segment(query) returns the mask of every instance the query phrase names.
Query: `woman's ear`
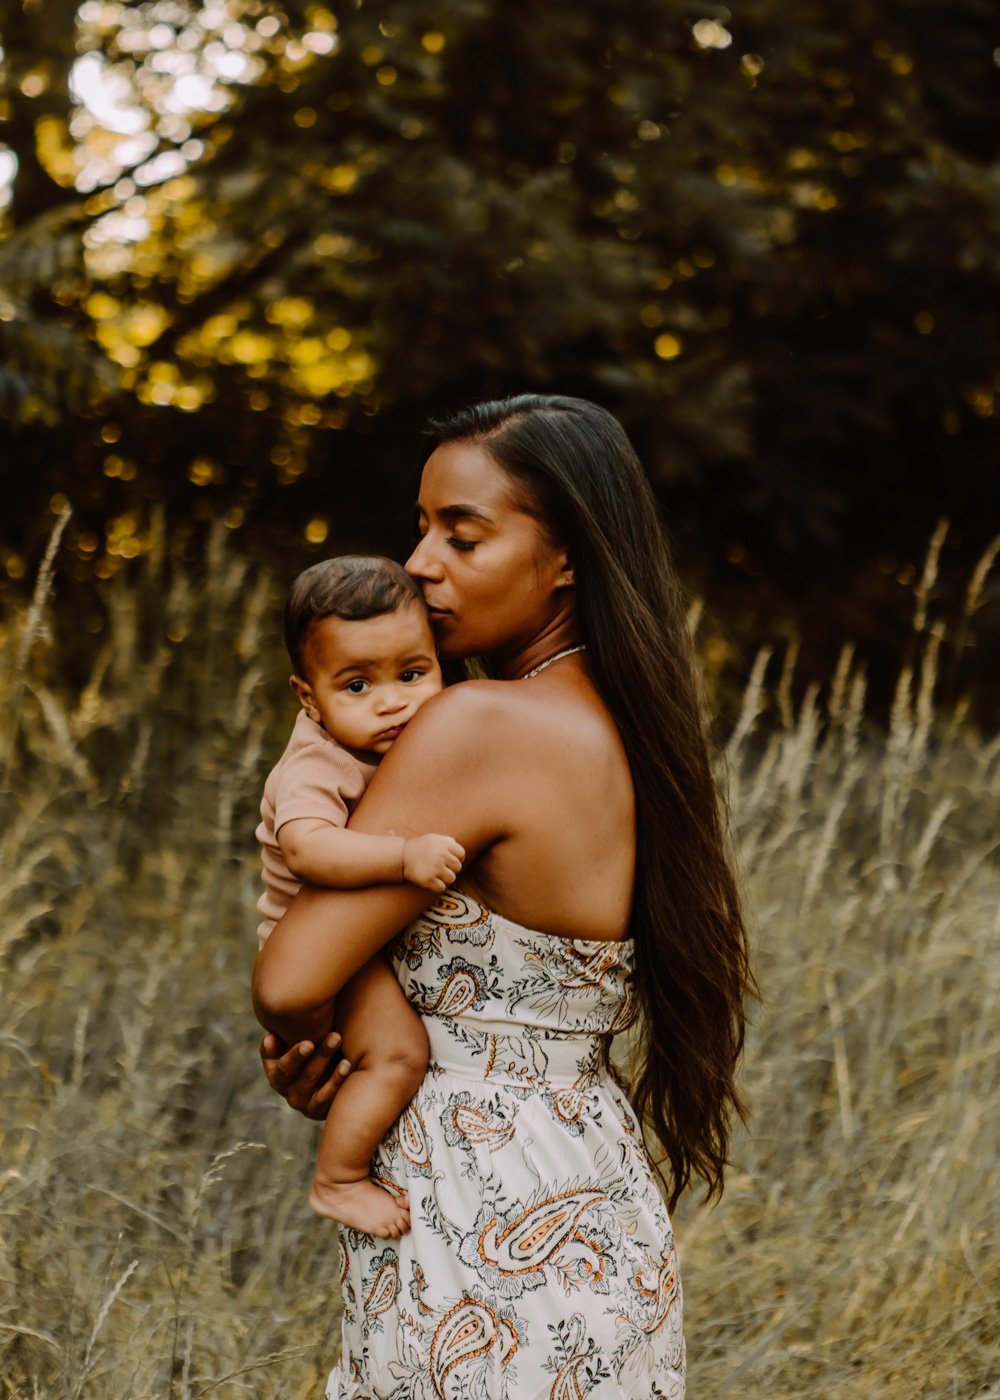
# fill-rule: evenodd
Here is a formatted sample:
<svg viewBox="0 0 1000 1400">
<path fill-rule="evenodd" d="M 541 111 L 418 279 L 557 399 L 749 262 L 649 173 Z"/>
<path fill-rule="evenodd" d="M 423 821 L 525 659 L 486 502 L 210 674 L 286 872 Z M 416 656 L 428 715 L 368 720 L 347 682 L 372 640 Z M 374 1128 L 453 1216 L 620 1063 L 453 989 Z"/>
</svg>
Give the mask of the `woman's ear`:
<svg viewBox="0 0 1000 1400">
<path fill-rule="evenodd" d="M 562 551 L 560 571 L 556 583 L 556 587 L 571 587 L 575 586 L 575 572 L 569 559 L 566 551 Z"/>
<path fill-rule="evenodd" d="M 321 718 L 310 684 L 298 676 L 293 674 L 289 681 L 291 688 L 296 695 L 302 707 L 311 720 L 317 723 L 322 723 Z"/>
</svg>

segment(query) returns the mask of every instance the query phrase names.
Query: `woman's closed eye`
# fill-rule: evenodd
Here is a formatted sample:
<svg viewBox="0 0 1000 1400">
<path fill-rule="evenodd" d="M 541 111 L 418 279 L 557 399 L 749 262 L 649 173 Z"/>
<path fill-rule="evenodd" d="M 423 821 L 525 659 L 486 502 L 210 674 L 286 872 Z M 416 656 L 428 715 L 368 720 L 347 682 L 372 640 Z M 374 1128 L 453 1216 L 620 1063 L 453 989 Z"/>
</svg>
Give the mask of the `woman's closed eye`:
<svg viewBox="0 0 1000 1400">
<path fill-rule="evenodd" d="M 446 535 L 446 543 L 451 547 L 462 552 L 471 552 L 480 541 L 476 540 L 472 541 L 463 539 L 453 535 Z M 425 518 L 422 516 L 417 519 L 416 532 L 411 538 L 411 549 L 416 549 L 429 533 L 429 525 Z"/>
</svg>

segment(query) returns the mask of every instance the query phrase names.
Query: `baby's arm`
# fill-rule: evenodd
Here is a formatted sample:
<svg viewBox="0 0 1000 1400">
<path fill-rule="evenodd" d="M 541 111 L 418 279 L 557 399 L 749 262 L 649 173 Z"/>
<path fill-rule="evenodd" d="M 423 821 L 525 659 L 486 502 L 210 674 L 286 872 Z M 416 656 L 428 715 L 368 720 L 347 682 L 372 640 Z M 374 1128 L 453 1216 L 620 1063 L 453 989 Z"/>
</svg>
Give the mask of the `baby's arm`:
<svg viewBox="0 0 1000 1400">
<path fill-rule="evenodd" d="M 343 889 L 355 889 L 377 884 L 408 882 L 437 893 L 442 892 L 453 883 L 461 868 L 465 853 L 461 845 L 449 837 L 432 833 L 409 839 L 392 835 L 375 835 L 346 829 L 321 819 L 297 818 L 286 822 L 279 828 L 276 838 L 289 871 L 296 879 L 320 886 Z"/>
</svg>

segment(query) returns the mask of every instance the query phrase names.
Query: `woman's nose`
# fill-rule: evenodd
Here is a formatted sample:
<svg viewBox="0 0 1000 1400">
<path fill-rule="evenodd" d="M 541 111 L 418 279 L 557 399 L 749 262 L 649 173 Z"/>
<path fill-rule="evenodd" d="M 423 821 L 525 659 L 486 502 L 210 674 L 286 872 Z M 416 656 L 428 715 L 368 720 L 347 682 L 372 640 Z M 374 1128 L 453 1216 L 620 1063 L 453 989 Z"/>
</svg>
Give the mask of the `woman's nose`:
<svg viewBox="0 0 1000 1400">
<path fill-rule="evenodd" d="M 406 572 L 416 579 L 440 579 L 442 572 L 429 536 L 425 535 L 416 544 L 404 566 Z"/>
</svg>

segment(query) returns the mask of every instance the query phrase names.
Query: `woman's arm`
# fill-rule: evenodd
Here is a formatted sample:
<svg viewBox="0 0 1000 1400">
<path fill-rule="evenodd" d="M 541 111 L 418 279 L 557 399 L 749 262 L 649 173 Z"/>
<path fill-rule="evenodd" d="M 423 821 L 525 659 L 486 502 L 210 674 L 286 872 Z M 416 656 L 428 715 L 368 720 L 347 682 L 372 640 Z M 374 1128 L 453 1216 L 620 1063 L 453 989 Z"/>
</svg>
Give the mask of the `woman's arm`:
<svg viewBox="0 0 1000 1400">
<path fill-rule="evenodd" d="M 450 689 L 426 704 L 385 758 L 352 817 L 351 828 L 383 835 L 392 831 L 407 838 L 428 831 L 447 831 L 465 848 L 467 865 L 507 833 L 503 802 L 498 801 L 499 776 L 504 770 L 505 712 L 498 683 L 469 682 Z M 350 890 L 302 889 L 274 929 L 254 966 L 254 1010 L 262 1025 L 290 1044 L 303 1038 L 318 1041 L 330 1029 L 332 1002 L 337 992 L 393 936 L 433 902 L 433 893 L 407 885 Z"/>
</svg>

